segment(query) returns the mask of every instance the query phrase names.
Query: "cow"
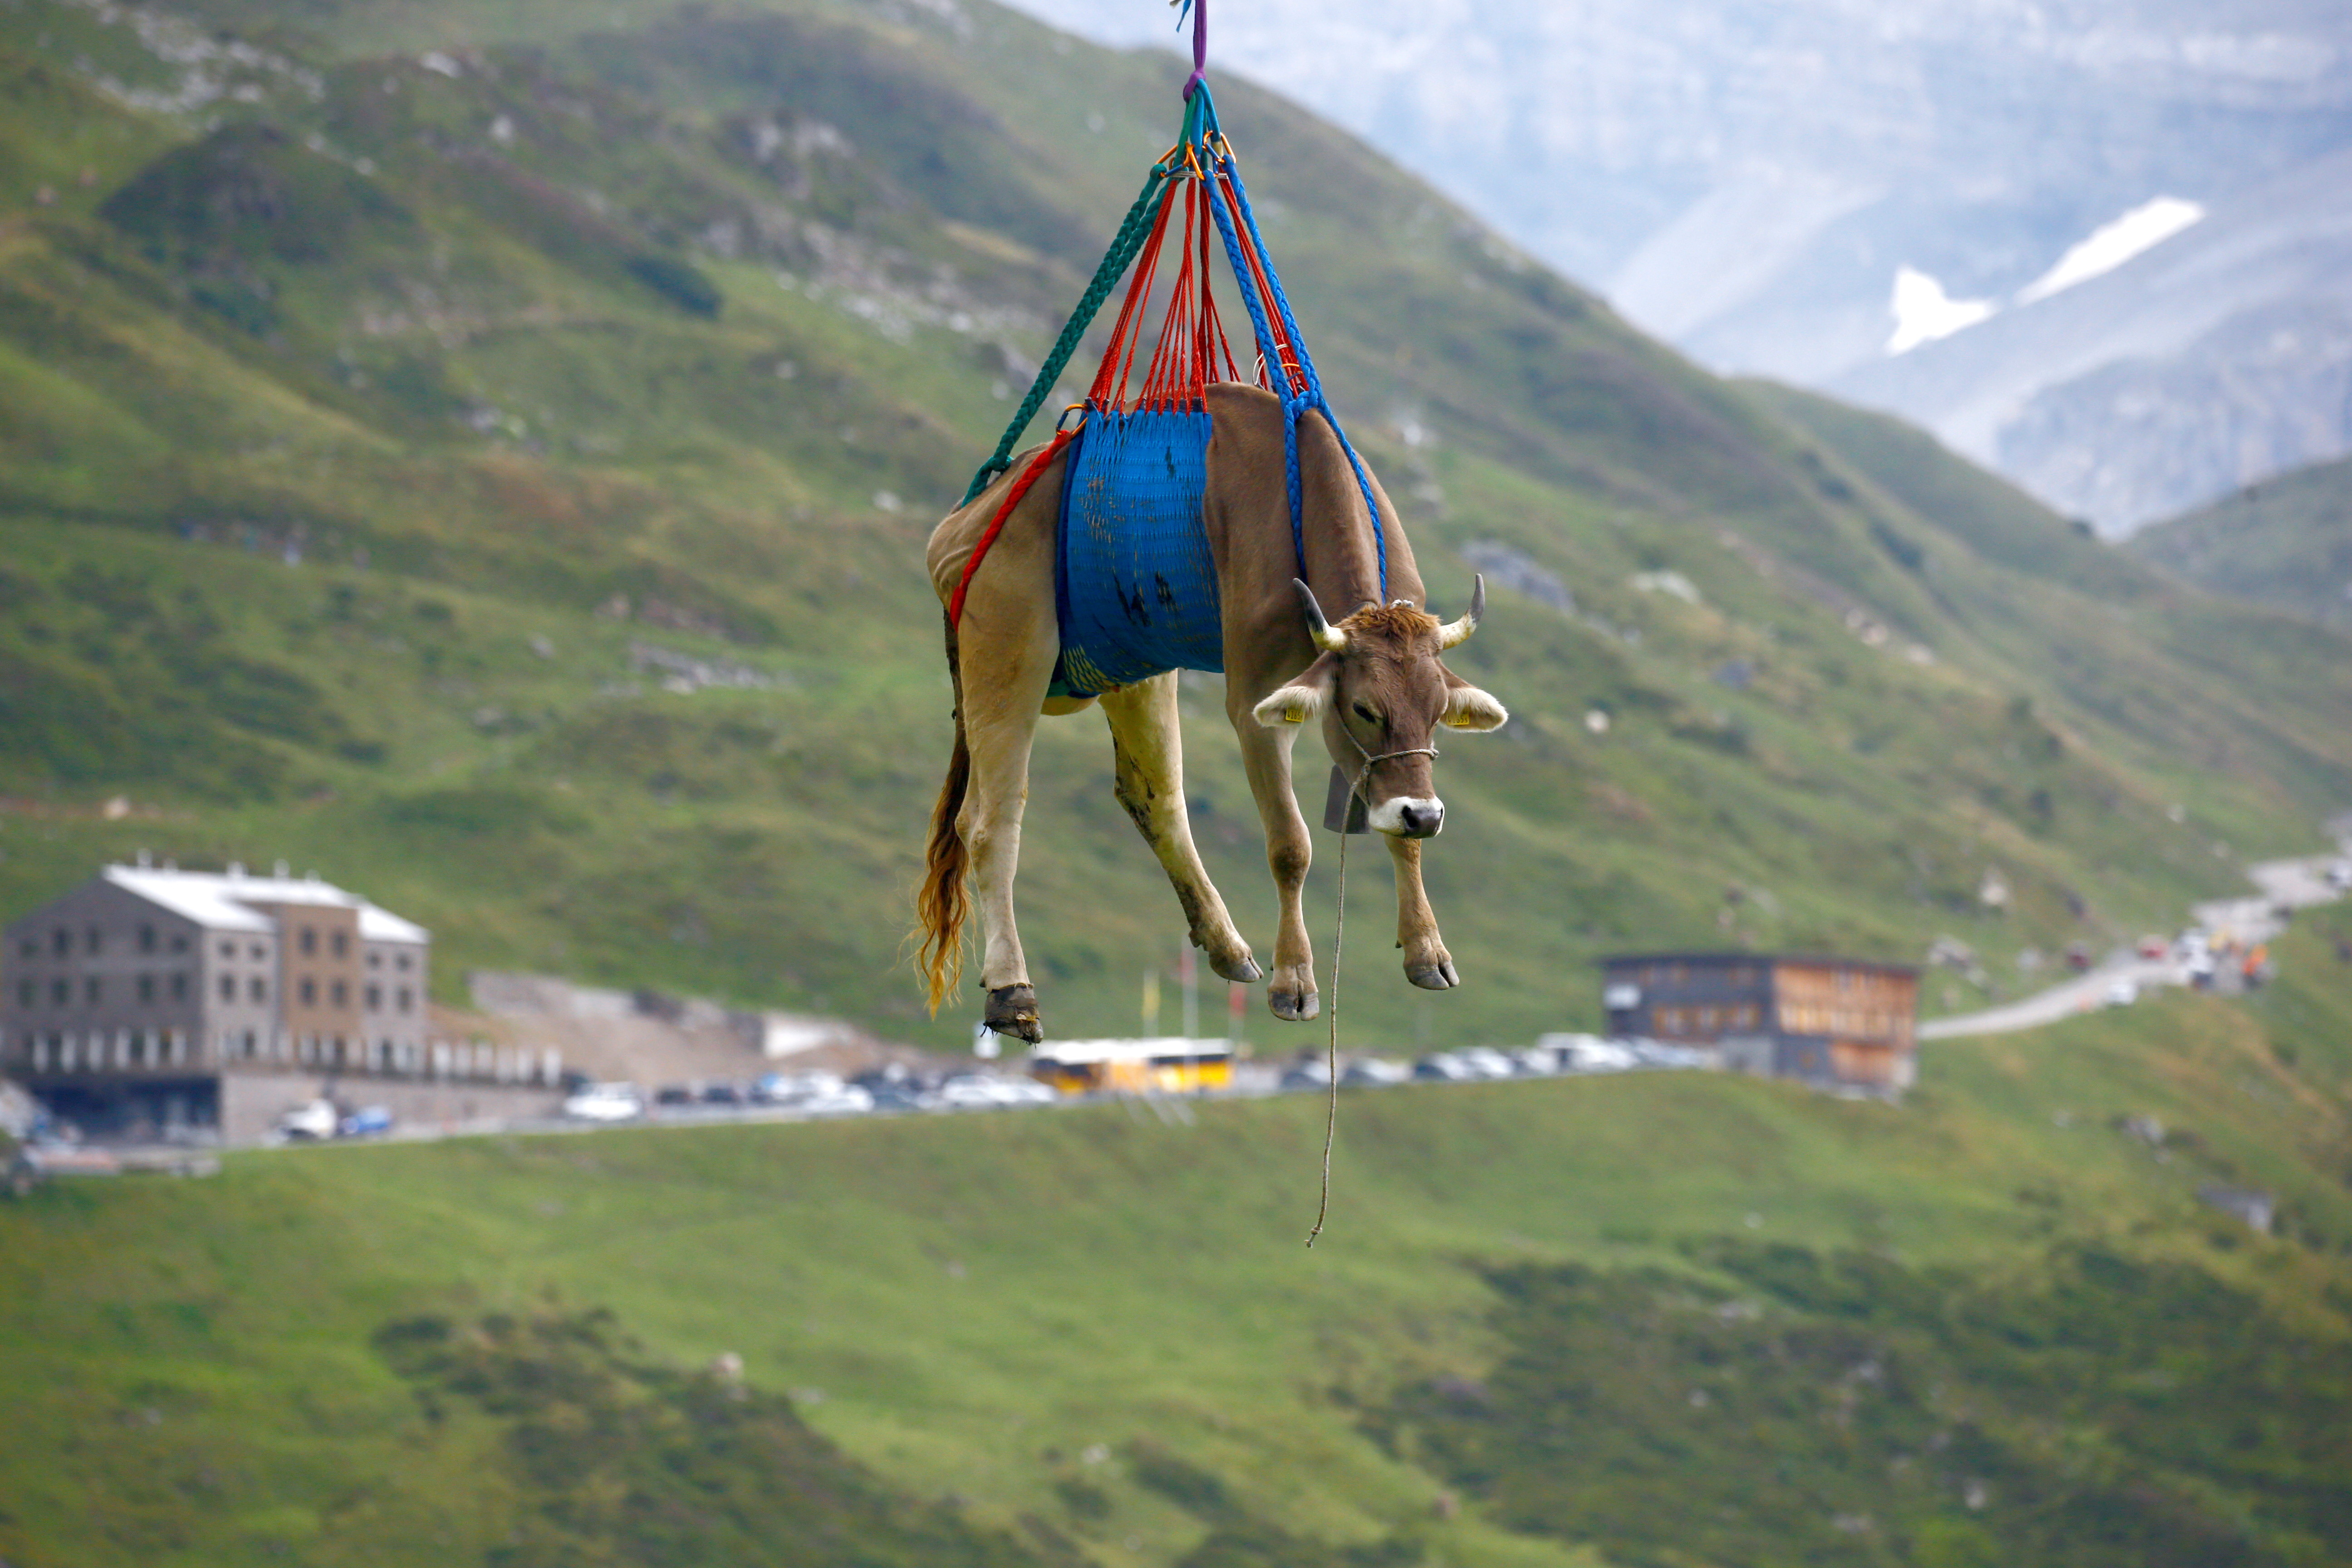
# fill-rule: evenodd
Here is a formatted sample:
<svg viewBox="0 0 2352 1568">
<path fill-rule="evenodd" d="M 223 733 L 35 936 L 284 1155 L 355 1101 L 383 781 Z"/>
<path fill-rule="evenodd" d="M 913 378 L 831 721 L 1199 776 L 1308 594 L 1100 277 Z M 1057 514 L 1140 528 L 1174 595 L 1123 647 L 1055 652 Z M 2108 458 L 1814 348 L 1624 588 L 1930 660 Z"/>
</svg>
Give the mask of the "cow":
<svg viewBox="0 0 2352 1568">
<path fill-rule="evenodd" d="M 1284 1020 L 1313 1019 L 1320 1009 L 1302 899 L 1311 840 L 1292 790 L 1291 751 L 1297 733 L 1311 724 L 1360 798 L 1366 826 L 1384 836 L 1396 872 L 1399 943 L 1411 984 L 1437 991 L 1461 983 L 1422 887 L 1422 842 L 1440 832 L 1445 810 L 1433 782 L 1435 730 L 1492 731 L 1508 719 L 1499 700 L 1445 669 L 1438 656 L 1472 635 L 1484 611 L 1484 580 L 1475 580 L 1468 613 L 1446 624 L 1425 613 L 1423 583 L 1395 510 L 1373 479 L 1388 579 L 1383 595 L 1372 519 L 1348 454 L 1332 426 L 1312 410 L 1297 418 L 1304 577 L 1289 517 L 1282 405 L 1268 391 L 1223 382 L 1205 391 L 1211 429 L 1202 512 L 1218 584 L 1227 715 L 1238 735 L 1280 900 L 1267 1005 Z M 1229 982 L 1255 983 L 1263 972 L 1202 864 L 1187 822 L 1175 670 L 1085 698 L 1048 695 L 1058 650 L 1055 559 L 1063 452 L 1013 509 L 965 589 L 961 617 L 947 626 L 947 658 L 955 697 L 954 752 L 931 820 L 927 866 L 918 894 L 919 961 L 933 1013 L 960 981 L 967 874 L 977 886 L 988 1027 L 1037 1044 L 1044 1036 L 1014 918 L 1013 890 L 1034 734 L 1040 716 L 1074 712 L 1098 700 L 1113 737 L 1117 796 L 1164 868 L 1209 966 Z M 938 526 L 928 543 L 927 564 L 944 607 L 951 602 L 974 549 L 1028 456 Z M 1334 623 L 1322 606 L 1347 607 Z"/>
</svg>

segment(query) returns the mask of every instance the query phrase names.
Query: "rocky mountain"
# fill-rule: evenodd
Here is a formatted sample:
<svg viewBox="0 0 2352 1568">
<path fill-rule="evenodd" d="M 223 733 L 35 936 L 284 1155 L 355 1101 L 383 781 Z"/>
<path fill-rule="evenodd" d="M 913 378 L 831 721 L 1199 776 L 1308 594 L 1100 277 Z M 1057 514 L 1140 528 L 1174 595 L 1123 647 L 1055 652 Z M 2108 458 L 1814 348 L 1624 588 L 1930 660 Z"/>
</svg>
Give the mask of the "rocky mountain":
<svg viewBox="0 0 2352 1568">
<path fill-rule="evenodd" d="M 1668 4 L 1279 0 L 1216 15 L 1220 58 L 1300 97 L 1450 189 L 1548 261 L 1601 287 L 1629 317 L 1713 366 L 1820 386 L 1902 414 L 2111 534 L 2352 446 L 2345 387 L 2352 335 L 2341 279 L 2352 273 L 2343 153 L 2352 146 L 2352 28 L 2340 6 L 2298 0 L 2210 6 L 2164 0 L 2063 4 L 1678 0 Z M 1111 0 L 1024 0 L 1034 11 L 1137 41 L 1164 37 L 1150 7 Z"/>
</svg>

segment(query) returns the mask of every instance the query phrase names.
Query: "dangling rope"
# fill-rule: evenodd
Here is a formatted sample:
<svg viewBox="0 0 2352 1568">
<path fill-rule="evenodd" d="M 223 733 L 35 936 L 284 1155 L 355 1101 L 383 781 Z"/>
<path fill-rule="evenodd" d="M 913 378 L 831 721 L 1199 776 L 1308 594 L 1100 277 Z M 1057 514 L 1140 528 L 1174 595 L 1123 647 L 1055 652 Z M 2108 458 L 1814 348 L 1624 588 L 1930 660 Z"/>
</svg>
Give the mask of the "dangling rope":
<svg viewBox="0 0 2352 1568">
<path fill-rule="evenodd" d="M 1337 1053 L 1340 968 L 1343 944 L 1348 834 L 1345 822 L 1358 801 L 1370 806 L 1363 789 L 1374 763 L 1398 757 L 1415 755 L 1439 756 L 1435 747 L 1411 748 L 1377 755 L 1370 753 L 1342 724 L 1342 731 L 1365 759 L 1349 789 L 1348 811 L 1342 814 L 1336 881 L 1335 932 L 1331 971 L 1330 1003 L 1327 1030 L 1327 1126 L 1321 1163 L 1321 1196 L 1316 1219 L 1305 1243 L 1310 1250 L 1323 1229 L 1328 1208 L 1332 1154 L 1335 1142 L 1339 1081 Z"/>
</svg>

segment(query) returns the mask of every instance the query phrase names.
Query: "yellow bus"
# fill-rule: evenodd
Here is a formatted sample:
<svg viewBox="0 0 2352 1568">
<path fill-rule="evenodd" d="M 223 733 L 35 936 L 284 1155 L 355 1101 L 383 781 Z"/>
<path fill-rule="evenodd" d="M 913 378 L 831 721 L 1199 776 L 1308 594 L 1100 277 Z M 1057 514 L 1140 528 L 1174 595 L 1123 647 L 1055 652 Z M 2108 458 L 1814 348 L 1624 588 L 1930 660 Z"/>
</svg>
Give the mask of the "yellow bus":
<svg viewBox="0 0 2352 1568">
<path fill-rule="evenodd" d="M 1097 1092 L 1188 1094 L 1225 1088 L 1233 1082 L 1234 1048 L 1231 1041 L 1158 1037 L 1053 1042 L 1035 1050 L 1030 1060 L 1031 1076 L 1066 1094 Z"/>
</svg>

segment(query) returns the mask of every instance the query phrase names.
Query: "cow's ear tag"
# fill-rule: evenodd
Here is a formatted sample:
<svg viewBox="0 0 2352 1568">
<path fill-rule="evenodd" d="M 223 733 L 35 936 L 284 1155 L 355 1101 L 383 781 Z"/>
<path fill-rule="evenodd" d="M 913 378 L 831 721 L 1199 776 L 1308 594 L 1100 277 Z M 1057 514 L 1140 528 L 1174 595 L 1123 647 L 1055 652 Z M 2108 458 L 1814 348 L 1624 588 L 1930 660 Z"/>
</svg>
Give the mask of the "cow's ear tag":
<svg viewBox="0 0 2352 1568">
<path fill-rule="evenodd" d="M 1363 834 L 1369 831 L 1364 803 L 1352 788 L 1352 780 L 1335 764 L 1331 770 L 1323 824 L 1327 830 L 1349 834 Z"/>
</svg>

